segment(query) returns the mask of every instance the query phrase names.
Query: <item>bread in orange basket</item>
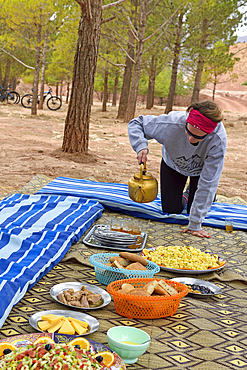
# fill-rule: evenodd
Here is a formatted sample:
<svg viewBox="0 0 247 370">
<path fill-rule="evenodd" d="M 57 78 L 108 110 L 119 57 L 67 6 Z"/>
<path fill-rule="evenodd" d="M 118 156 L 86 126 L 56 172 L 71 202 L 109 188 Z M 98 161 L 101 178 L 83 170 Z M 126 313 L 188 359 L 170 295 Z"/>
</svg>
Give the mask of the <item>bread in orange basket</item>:
<svg viewBox="0 0 247 370">
<path fill-rule="evenodd" d="M 123 283 L 121 288 L 118 292 L 132 295 L 147 296 L 153 296 L 157 295 L 168 296 L 174 295 L 178 293 L 176 289 L 171 286 L 163 280 L 152 280 L 143 287 L 141 288 L 136 288 L 132 286 L 133 285 L 127 283 Z"/>
<path fill-rule="evenodd" d="M 155 289 L 158 285 L 158 281 L 154 280 L 152 281 L 151 281 L 142 288 L 142 289 L 146 291 L 151 295 L 154 291 Z"/>
<path fill-rule="evenodd" d="M 151 296 L 151 294 L 147 291 L 142 288 L 136 288 L 132 290 L 128 293 L 131 295 L 144 296 Z"/>
<path fill-rule="evenodd" d="M 158 283 L 158 285 L 164 289 L 165 291 L 169 293 L 169 295 L 173 295 L 178 293 L 177 290 L 163 280 L 160 280 Z"/>
<path fill-rule="evenodd" d="M 128 294 L 130 291 L 135 289 L 131 284 L 125 283 L 123 285 L 122 283 L 122 288 L 119 290 L 117 291 L 120 293 Z"/>
<path fill-rule="evenodd" d="M 156 288 L 154 290 L 154 294 L 157 295 L 170 296 L 170 295 L 159 283 Z"/>
</svg>

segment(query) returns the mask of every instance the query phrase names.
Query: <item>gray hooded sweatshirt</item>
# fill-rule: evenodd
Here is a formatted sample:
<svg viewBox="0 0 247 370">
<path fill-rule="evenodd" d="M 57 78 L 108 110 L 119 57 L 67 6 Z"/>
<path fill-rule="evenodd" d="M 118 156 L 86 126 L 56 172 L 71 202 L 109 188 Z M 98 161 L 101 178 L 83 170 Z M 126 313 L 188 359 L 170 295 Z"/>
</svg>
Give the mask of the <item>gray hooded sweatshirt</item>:
<svg viewBox="0 0 247 370">
<path fill-rule="evenodd" d="M 191 145 L 186 134 L 185 129 L 186 120 L 189 113 L 182 111 L 173 111 L 168 114 L 163 114 L 159 116 L 147 115 L 149 116 L 140 116 L 130 121 L 128 127 L 129 139 L 132 147 L 136 153 L 143 149 L 148 149 L 148 139 L 156 139 L 162 146 L 162 154 L 164 162 L 171 168 L 186 176 L 200 176 L 192 205 L 190 211 L 188 228 L 196 231 L 201 229 L 201 225 L 212 204 L 218 185 L 223 167 L 225 154 L 227 146 L 227 138 L 225 129 L 223 123 L 220 121 L 214 131 L 210 134 L 196 146 Z"/>
</svg>

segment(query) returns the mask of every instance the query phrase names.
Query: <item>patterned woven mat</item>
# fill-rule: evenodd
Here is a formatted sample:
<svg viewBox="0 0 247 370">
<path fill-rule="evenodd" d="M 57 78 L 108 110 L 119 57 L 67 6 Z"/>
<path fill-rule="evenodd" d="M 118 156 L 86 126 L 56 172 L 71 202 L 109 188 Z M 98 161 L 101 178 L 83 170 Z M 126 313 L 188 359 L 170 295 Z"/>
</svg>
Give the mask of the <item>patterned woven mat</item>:
<svg viewBox="0 0 247 370">
<path fill-rule="evenodd" d="M 176 224 L 167 224 L 144 219 L 141 219 L 142 225 L 142 230 L 148 234 L 148 238 L 146 247 L 155 247 L 161 245 L 190 245 L 201 250 L 215 253 L 227 260 L 227 264 L 225 268 L 216 272 L 201 274 L 195 277 L 207 280 L 231 281 L 238 280 L 247 282 L 247 272 L 245 268 L 246 254 L 247 233 L 243 231 L 234 231 L 231 233 L 226 233 L 225 230 L 211 227 L 204 227 L 211 235 L 211 239 L 201 239 L 190 234 L 183 234 L 181 231 L 184 226 Z M 65 256 L 63 262 L 71 260 L 75 260 L 90 267 L 91 265 L 88 260 L 91 254 L 107 252 L 107 249 L 93 247 L 89 247 L 82 243 L 83 236 L 78 244 L 73 245 Z M 17 192 L 27 194 L 34 194 L 44 186 L 53 180 L 45 175 L 36 175 L 34 178 Z M 108 210 L 106 210 L 101 217 L 95 224 L 110 224 L 111 218 L 113 217 L 130 218 L 130 216 Z M 227 198 L 223 196 L 217 196 L 217 201 L 226 203 L 247 205 L 247 203 L 240 197 Z M 159 272 L 160 277 L 171 278 L 175 277 L 178 275 L 164 271 Z M 113 252 L 113 250 L 108 250 L 108 252 Z M 93 177 L 89 180 L 95 180 Z"/>
<path fill-rule="evenodd" d="M 152 341 L 146 353 L 139 358 L 137 364 L 127 365 L 127 370 L 142 369 L 156 370 L 167 369 L 179 370 L 184 369 L 206 370 L 247 369 L 246 349 L 247 345 L 247 328 L 246 323 L 247 299 L 247 270 L 246 266 L 247 250 L 247 233 L 238 231 L 229 234 L 221 229 L 206 227 L 212 237 L 206 240 L 197 238 L 189 234 L 183 234 L 181 225 L 160 223 L 142 219 L 143 230 L 148 234 L 147 247 L 162 245 L 191 245 L 202 250 L 208 250 L 218 254 L 227 261 L 227 265 L 220 272 L 194 276 L 198 278 L 212 281 L 222 288 L 222 294 L 216 297 L 204 299 L 196 299 L 189 296 L 183 298 L 176 313 L 171 317 L 151 320 L 128 319 L 116 314 L 113 301 L 103 309 L 86 312 L 97 318 L 101 324 L 98 331 L 87 337 L 107 345 L 106 333 L 109 328 L 116 325 L 132 325 L 147 331 L 152 338 L 163 331 L 164 335 Z M 49 293 L 51 287 L 60 282 L 77 281 L 90 283 L 107 289 L 96 281 L 94 270 L 87 260 L 91 254 L 106 252 L 106 249 L 85 246 L 81 241 L 73 245 L 62 261 L 37 283 L 12 310 L 0 332 L 1 338 L 35 331 L 29 324 L 29 317 L 36 312 L 53 309 L 66 309 L 66 306 L 60 305 L 52 299 Z M 33 194 L 53 179 L 38 174 L 34 179 L 18 192 L 29 194 Z M 106 210 L 96 223 L 109 224 L 112 217 L 130 217 Z M 158 275 L 167 279 L 178 275 L 168 273 L 163 270 Z M 246 204 L 239 197 L 235 197 L 231 203 Z M 216 201 L 231 202 L 228 198 L 222 197 Z"/>
</svg>

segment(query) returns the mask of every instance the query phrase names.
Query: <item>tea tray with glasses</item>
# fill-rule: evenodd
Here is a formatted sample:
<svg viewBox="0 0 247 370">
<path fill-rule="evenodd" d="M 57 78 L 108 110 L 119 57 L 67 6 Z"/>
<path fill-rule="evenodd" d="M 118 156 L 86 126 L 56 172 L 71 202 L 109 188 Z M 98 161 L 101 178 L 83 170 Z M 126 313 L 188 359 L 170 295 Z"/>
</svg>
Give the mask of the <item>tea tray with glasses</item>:
<svg viewBox="0 0 247 370">
<path fill-rule="evenodd" d="M 115 231 L 111 230 L 110 225 L 99 224 L 93 226 L 86 235 L 83 239 L 83 243 L 89 246 L 100 248 L 117 250 L 119 251 L 140 252 L 144 247 L 146 243 L 148 234 L 143 232 L 139 236 L 128 233 Z"/>
</svg>

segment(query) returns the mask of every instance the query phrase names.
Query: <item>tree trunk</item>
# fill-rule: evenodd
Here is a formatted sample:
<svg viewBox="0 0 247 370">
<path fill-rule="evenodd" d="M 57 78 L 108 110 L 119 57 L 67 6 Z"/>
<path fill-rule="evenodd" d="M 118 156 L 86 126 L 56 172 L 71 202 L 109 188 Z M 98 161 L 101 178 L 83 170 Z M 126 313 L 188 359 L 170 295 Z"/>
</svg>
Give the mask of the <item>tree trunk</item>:
<svg viewBox="0 0 247 370">
<path fill-rule="evenodd" d="M 183 11 L 179 16 L 177 29 L 175 46 L 174 51 L 174 55 L 172 67 L 172 71 L 170 84 L 168 96 L 166 105 L 165 114 L 168 114 L 172 109 L 175 95 L 177 79 L 177 75 L 179 62 L 179 56 L 181 48 L 182 29 L 184 13 Z"/>
<path fill-rule="evenodd" d="M 9 81 L 10 72 L 11 66 L 11 61 L 9 57 L 6 61 L 5 72 L 3 82 L 3 88 L 6 89 L 7 89 Z"/>
<path fill-rule="evenodd" d="M 153 107 L 154 99 L 154 81 L 152 77 L 153 76 L 149 76 L 149 82 L 147 95 L 146 108 L 147 109 L 151 109 Z"/>
<path fill-rule="evenodd" d="M 3 86 L 2 73 L 2 69 L 0 64 L 0 86 Z"/>
<path fill-rule="evenodd" d="M 10 82 L 10 83 L 12 87 L 11 89 L 14 90 L 18 89 L 17 88 L 17 78 L 16 77 L 12 77 L 11 81 Z"/>
<path fill-rule="evenodd" d="M 142 58 L 144 43 L 145 31 L 147 14 L 147 10 L 148 0 L 142 0 L 140 3 L 139 26 L 138 41 L 135 67 L 134 68 L 132 83 L 130 95 L 129 97 L 127 110 L 124 117 L 125 122 L 129 122 L 130 120 L 134 118 L 136 106 L 138 91 L 140 74 L 141 70 Z"/>
<path fill-rule="evenodd" d="M 64 103 L 68 104 L 69 98 L 69 91 L 70 87 L 70 83 L 68 80 L 67 85 L 66 98 L 66 102 Z"/>
<path fill-rule="evenodd" d="M 47 33 L 45 36 L 43 49 L 42 52 L 41 70 L 40 94 L 41 97 L 43 97 L 44 93 L 45 75 L 46 62 L 47 48 Z M 43 99 L 41 98 L 39 102 L 38 109 L 44 110 L 43 109 Z"/>
<path fill-rule="evenodd" d="M 156 73 L 155 60 L 155 56 L 152 56 L 151 63 L 151 65 L 149 79 L 148 91 L 147 96 L 146 109 L 150 109 L 153 107 L 154 103 L 154 95 L 155 83 Z"/>
<path fill-rule="evenodd" d="M 59 96 L 59 85 L 60 84 L 56 83 L 56 96 Z"/>
<path fill-rule="evenodd" d="M 63 151 L 73 153 L 88 153 L 89 129 L 89 125 L 91 109 L 91 102 L 93 93 L 95 72 L 97 64 L 97 60 L 100 36 L 102 17 L 102 0 L 93 0 L 88 3 L 92 6 L 90 9 L 81 5 L 82 9 L 79 27 L 77 48 L 75 56 L 75 60 L 72 83 L 71 96 L 66 117 L 63 143 L 62 147 Z M 92 13 L 88 12 L 89 9 Z"/>
<path fill-rule="evenodd" d="M 41 33 L 42 25 L 39 25 L 37 32 L 37 37 L 36 35 L 37 40 L 36 53 L 36 58 L 34 75 L 33 90 L 33 99 L 31 109 L 31 115 L 37 115 L 37 108 L 38 88 L 39 80 L 40 62 L 41 50 L 40 46 L 41 42 Z"/>
<path fill-rule="evenodd" d="M 197 67 L 196 74 L 193 91 L 191 102 L 191 104 L 198 102 L 199 100 L 200 87 L 201 81 L 202 72 L 203 72 L 204 61 L 202 57 L 201 55 L 198 61 Z"/>
<path fill-rule="evenodd" d="M 216 82 L 214 82 L 213 85 L 213 90 L 212 99 L 214 102 L 216 88 Z"/>
<path fill-rule="evenodd" d="M 105 69 L 104 82 L 104 86 L 103 97 L 102 112 L 106 112 L 107 111 L 108 89 L 108 68 Z"/>
<path fill-rule="evenodd" d="M 127 56 L 126 56 L 124 73 L 123 80 L 119 104 L 117 119 L 124 119 L 124 116 L 128 106 L 129 91 L 130 91 L 133 63 L 131 59 Z M 133 34 L 129 31 L 129 36 L 128 53 L 129 55 L 133 60 L 134 56 L 134 49 L 133 45 L 135 41 Z"/>
<path fill-rule="evenodd" d="M 63 91 L 63 81 L 61 81 L 60 84 L 60 98 L 62 101 Z"/>
<path fill-rule="evenodd" d="M 118 71 L 115 77 L 114 89 L 113 91 L 112 106 L 114 106 L 114 108 L 117 104 L 117 96 L 118 86 L 119 76 Z"/>
<path fill-rule="evenodd" d="M 203 71 L 204 65 L 204 56 L 202 52 L 200 52 L 199 55 L 197 67 L 196 74 L 193 91 L 191 102 L 191 104 L 195 103 L 199 101 L 199 95 L 200 91 L 201 79 Z M 207 23 L 208 25 L 207 19 L 204 18 L 203 22 L 202 37 L 200 45 L 200 49 L 203 51 L 205 49 L 207 34 Z"/>
</svg>

